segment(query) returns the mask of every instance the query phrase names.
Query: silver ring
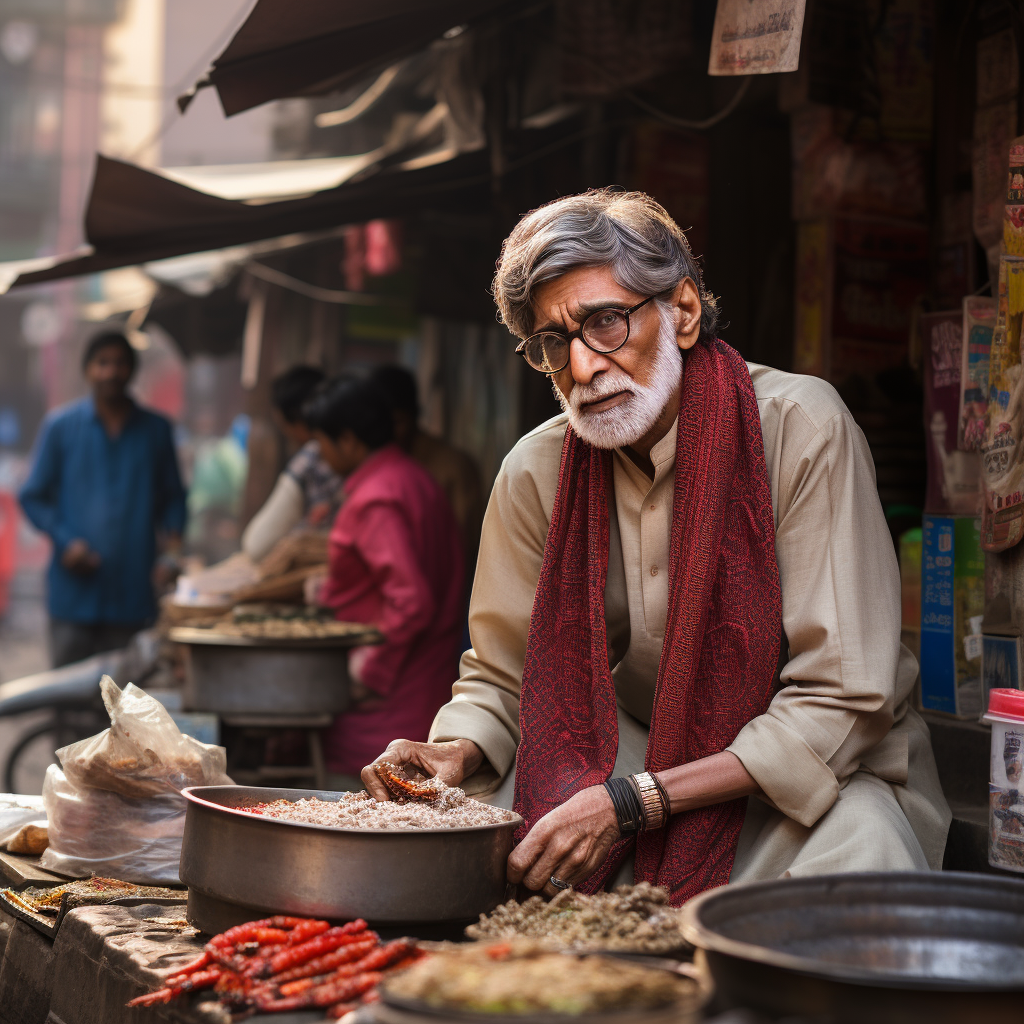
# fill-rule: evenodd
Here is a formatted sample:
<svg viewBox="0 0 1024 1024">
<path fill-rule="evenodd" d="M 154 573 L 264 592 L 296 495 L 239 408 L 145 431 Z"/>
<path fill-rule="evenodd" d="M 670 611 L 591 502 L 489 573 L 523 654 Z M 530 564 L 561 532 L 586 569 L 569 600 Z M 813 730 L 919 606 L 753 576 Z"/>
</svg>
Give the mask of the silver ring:
<svg viewBox="0 0 1024 1024">
<path fill-rule="evenodd" d="M 551 885 L 560 890 L 566 890 L 571 888 L 571 883 L 568 883 L 552 875 L 549 880 Z"/>
</svg>

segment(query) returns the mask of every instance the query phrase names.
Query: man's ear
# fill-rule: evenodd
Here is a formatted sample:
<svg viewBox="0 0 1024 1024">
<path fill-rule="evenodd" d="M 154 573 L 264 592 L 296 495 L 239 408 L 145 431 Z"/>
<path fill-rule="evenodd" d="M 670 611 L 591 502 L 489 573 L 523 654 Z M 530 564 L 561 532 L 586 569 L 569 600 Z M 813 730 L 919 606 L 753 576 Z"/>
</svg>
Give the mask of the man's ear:
<svg viewBox="0 0 1024 1024">
<path fill-rule="evenodd" d="M 678 347 L 684 351 L 692 347 L 699 339 L 702 307 L 699 294 L 696 286 L 691 278 L 687 277 L 681 280 L 674 290 L 671 301 L 676 328 L 676 339 Z"/>
</svg>

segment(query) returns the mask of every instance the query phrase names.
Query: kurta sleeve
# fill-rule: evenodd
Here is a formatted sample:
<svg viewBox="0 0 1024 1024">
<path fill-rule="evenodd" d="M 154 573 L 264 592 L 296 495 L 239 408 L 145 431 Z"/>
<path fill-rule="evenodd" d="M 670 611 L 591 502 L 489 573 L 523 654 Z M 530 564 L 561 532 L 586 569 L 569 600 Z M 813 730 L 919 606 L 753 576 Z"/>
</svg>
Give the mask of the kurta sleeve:
<svg viewBox="0 0 1024 1024">
<path fill-rule="evenodd" d="M 900 658 L 900 600 L 897 562 L 876 489 L 874 468 L 866 440 L 848 412 L 842 411 L 814 430 L 795 458 L 783 460 L 785 472 L 778 485 L 776 550 L 783 598 L 783 623 L 790 655 L 780 675 L 781 685 L 767 712 L 744 726 L 729 749 L 737 755 L 773 805 L 804 826 L 812 826 L 837 798 L 841 781 L 857 769 L 863 756 L 887 736 L 897 704 L 897 668 Z"/>
<path fill-rule="evenodd" d="M 36 453 L 29 476 L 19 494 L 20 503 L 27 517 L 36 528 L 50 537 L 54 544 L 56 556 L 60 557 L 68 543 L 74 539 L 71 532 L 61 520 L 58 501 L 61 471 L 60 458 L 60 444 L 55 425 L 48 419 L 43 426 L 36 447 Z"/>
<path fill-rule="evenodd" d="M 293 476 L 284 471 L 279 477 L 271 494 L 243 531 L 240 548 L 256 563 L 265 558 L 279 541 L 301 522 L 304 512 L 304 496 L 300 486 Z"/>
<path fill-rule="evenodd" d="M 432 742 L 463 738 L 474 741 L 499 777 L 505 776 L 513 764 L 519 740 L 519 697 L 532 607 L 540 571 L 557 474 L 557 454 L 565 429 L 513 450 L 498 475 L 484 517 L 469 616 L 471 647 L 462 657 L 459 680 L 454 684 L 452 701 L 440 709 L 429 734 Z M 532 471 L 535 466 L 551 466 L 550 448 L 555 452 L 554 479 L 538 479 Z M 544 450 L 546 458 L 537 458 L 539 448 Z"/>
</svg>

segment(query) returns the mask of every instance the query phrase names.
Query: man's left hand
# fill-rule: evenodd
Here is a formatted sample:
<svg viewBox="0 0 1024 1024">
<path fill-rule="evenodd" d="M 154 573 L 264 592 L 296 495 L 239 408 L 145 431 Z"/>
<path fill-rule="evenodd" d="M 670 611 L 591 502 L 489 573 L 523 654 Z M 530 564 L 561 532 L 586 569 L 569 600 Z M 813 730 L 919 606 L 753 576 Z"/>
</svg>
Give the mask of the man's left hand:
<svg viewBox="0 0 1024 1024">
<path fill-rule="evenodd" d="M 552 876 L 565 882 L 575 884 L 586 879 L 603 864 L 612 846 L 620 837 L 617 818 L 611 799 L 603 786 L 594 786 L 581 791 L 540 819 L 508 858 L 508 881 L 553 896 L 559 891 L 549 883 Z"/>
</svg>

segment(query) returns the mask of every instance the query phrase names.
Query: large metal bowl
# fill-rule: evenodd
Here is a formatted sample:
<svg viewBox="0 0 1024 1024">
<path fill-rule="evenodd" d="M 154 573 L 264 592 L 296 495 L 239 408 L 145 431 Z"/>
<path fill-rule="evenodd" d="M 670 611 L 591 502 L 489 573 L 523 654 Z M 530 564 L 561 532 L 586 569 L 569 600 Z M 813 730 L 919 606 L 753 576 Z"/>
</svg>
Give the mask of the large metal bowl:
<svg viewBox="0 0 1024 1024">
<path fill-rule="evenodd" d="M 235 922 L 280 913 L 340 920 L 361 917 L 381 925 L 466 922 L 496 907 L 506 896 L 506 863 L 520 817 L 503 824 L 450 829 L 356 830 L 302 824 L 253 815 L 237 809 L 266 801 L 314 797 L 331 802 L 342 795 L 335 792 L 231 786 L 189 788 L 183 791 L 187 804 L 179 877 L 190 888 L 188 919 L 203 931 L 219 932 L 233 915 Z"/>
<path fill-rule="evenodd" d="M 965 873 L 939 872 L 914 874 L 870 873 L 787 879 L 723 887 L 703 894 L 684 906 L 683 932 L 687 939 L 704 951 L 722 1005 L 757 1009 L 773 1015 L 813 1016 L 836 1022 L 957 1024 L 985 1020 L 1019 1019 L 1024 997 L 1024 881 Z"/>
<path fill-rule="evenodd" d="M 326 713 L 337 714 L 347 710 L 350 702 L 350 687 L 347 666 L 349 648 L 374 635 L 302 639 L 258 639 L 227 636 L 203 629 L 178 627 L 170 631 L 170 639 L 184 645 L 186 652 L 186 683 L 184 697 L 187 709 L 225 714 L 317 715 Z"/>
</svg>

